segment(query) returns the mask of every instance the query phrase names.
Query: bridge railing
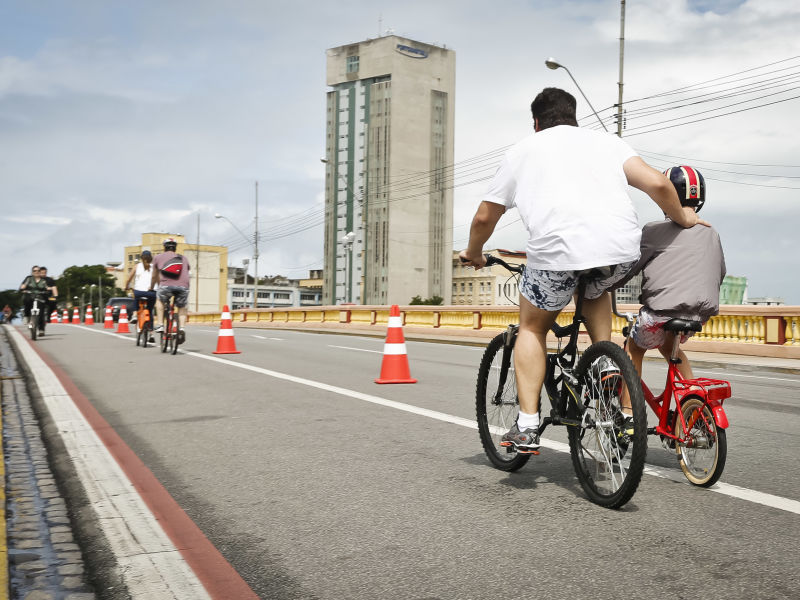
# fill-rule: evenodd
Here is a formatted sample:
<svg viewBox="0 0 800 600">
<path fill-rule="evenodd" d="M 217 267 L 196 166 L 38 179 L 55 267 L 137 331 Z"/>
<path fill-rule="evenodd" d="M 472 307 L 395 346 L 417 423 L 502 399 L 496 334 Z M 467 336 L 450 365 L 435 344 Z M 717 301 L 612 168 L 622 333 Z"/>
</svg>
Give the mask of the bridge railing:
<svg viewBox="0 0 800 600">
<path fill-rule="evenodd" d="M 686 349 L 800 358 L 800 306 L 764 306 L 722 305 L 720 314 L 710 319 L 699 333 L 686 344 Z M 362 329 L 378 329 L 387 326 L 390 308 L 386 306 L 341 305 L 332 306 L 244 309 L 232 310 L 233 325 L 268 326 L 287 326 Z M 441 334 L 466 334 L 488 336 L 518 321 L 517 307 L 477 306 L 400 306 L 404 326 L 413 331 L 429 330 Z M 191 313 L 188 320 L 193 323 L 218 324 L 222 312 Z M 557 322 L 562 325 L 568 324 L 574 315 L 574 306 L 570 303 L 559 316 Z M 619 337 L 626 322 L 615 315 L 612 321 L 612 335 Z M 639 305 L 623 304 L 618 307 L 620 312 L 638 313 Z"/>
</svg>

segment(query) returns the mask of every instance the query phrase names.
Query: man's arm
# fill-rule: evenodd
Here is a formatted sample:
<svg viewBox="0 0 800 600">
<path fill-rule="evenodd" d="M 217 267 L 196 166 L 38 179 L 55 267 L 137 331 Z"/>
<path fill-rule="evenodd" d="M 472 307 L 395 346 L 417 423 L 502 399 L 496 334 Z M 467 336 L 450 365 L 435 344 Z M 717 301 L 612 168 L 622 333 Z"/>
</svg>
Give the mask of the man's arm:
<svg viewBox="0 0 800 600">
<path fill-rule="evenodd" d="M 709 226 L 708 222 L 698 218 L 693 208 L 689 207 L 682 207 L 676 191 L 668 178 L 660 172 L 647 164 L 639 156 L 634 156 L 625 161 L 623 167 L 628 183 L 632 186 L 646 193 L 662 210 L 673 222 L 685 228 L 689 228 L 697 224 Z"/>
<path fill-rule="evenodd" d="M 472 222 L 470 232 L 470 236 L 467 248 L 459 254 L 463 265 L 481 268 L 485 265 L 486 260 L 482 253 L 483 247 L 486 242 L 492 234 L 497 223 L 506 210 L 505 206 L 492 202 L 482 201 L 477 210 Z"/>
<path fill-rule="evenodd" d="M 149 291 L 153 291 L 155 287 L 160 281 L 160 275 L 159 270 L 154 261 L 151 265 L 151 272 L 152 270 L 151 280 L 150 284 Z"/>
</svg>

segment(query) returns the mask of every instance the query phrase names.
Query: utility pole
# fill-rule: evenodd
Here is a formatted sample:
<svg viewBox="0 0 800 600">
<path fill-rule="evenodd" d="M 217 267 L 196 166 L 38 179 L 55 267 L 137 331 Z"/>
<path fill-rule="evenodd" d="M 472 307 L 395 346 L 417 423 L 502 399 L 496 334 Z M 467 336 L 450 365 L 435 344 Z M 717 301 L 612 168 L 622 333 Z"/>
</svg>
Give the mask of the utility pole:
<svg viewBox="0 0 800 600">
<path fill-rule="evenodd" d="M 254 286 L 254 301 L 253 308 L 257 308 L 258 296 L 258 260 L 259 256 L 258 247 L 258 183 L 256 180 L 255 185 L 255 218 L 254 241 L 254 271 L 255 275 Z"/>
<path fill-rule="evenodd" d="M 618 94 L 617 113 L 617 135 L 622 138 L 623 118 L 623 75 L 624 53 L 624 38 L 625 10 L 626 0 L 621 0 L 620 34 L 619 69 Z"/>
<path fill-rule="evenodd" d="M 199 266 L 200 262 L 199 257 L 199 248 L 200 226 L 200 213 L 198 210 L 197 219 L 197 226 L 196 249 L 196 273 L 195 294 L 196 298 L 195 305 L 195 312 L 199 312 Z"/>
</svg>

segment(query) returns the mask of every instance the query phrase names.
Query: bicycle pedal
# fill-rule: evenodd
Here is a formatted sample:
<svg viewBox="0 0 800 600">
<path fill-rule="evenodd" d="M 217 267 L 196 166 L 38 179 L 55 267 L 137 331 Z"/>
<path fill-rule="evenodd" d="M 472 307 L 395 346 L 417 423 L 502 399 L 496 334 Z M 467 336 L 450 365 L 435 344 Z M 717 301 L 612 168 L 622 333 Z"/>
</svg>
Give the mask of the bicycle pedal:
<svg viewBox="0 0 800 600">
<path fill-rule="evenodd" d="M 518 446 L 517 450 L 519 454 L 534 455 L 539 455 L 540 453 L 539 449 L 519 448 Z"/>
</svg>

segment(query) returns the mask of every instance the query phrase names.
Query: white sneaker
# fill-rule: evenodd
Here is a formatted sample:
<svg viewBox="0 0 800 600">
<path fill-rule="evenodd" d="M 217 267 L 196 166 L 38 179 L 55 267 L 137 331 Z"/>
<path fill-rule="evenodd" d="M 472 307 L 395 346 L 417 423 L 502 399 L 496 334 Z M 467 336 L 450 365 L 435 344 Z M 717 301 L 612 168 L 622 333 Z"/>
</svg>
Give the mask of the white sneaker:
<svg viewBox="0 0 800 600">
<path fill-rule="evenodd" d="M 154 329 L 154 333 L 159 333 L 163 332 L 163 325 L 159 325 Z"/>
</svg>

